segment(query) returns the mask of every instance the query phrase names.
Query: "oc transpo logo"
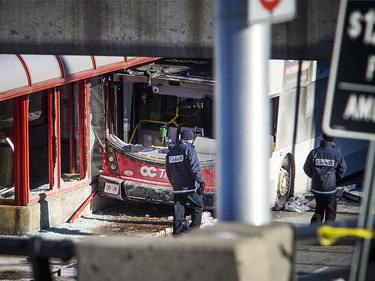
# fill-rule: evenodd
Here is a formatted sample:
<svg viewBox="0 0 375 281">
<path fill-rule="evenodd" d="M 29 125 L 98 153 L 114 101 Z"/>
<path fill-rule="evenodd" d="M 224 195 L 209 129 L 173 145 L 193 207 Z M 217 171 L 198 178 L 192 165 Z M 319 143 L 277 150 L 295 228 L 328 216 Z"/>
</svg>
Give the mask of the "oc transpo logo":
<svg viewBox="0 0 375 281">
<path fill-rule="evenodd" d="M 161 178 L 165 178 L 166 176 L 165 169 L 158 169 L 152 166 L 142 166 L 140 169 L 140 174 L 145 177 L 149 177 L 153 178 L 157 177 Z"/>
</svg>

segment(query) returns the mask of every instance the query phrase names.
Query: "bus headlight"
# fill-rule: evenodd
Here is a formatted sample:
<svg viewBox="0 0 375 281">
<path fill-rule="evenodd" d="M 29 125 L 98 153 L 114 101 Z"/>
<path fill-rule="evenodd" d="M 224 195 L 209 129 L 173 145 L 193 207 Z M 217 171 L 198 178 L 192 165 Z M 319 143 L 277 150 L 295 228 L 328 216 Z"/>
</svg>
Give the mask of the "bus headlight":
<svg viewBox="0 0 375 281">
<path fill-rule="evenodd" d="M 112 171 L 116 171 L 117 169 L 117 165 L 114 163 L 113 162 L 110 166 L 110 168 Z"/>
</svg>

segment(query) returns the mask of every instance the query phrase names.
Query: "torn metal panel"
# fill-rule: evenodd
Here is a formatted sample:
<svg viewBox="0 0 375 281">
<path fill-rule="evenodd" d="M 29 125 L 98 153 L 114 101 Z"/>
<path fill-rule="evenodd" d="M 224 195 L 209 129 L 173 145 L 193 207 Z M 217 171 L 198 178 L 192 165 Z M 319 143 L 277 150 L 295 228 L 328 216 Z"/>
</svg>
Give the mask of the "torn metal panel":
<svg viewBox="0 0 375 281">
<path fill-rule="evenodd" d="M 194 60 L 172 59 L 163 59 L 150 63 L 132 67 L 126 69 L 122 72 L 118 72 L 114 74 L 114 81 L 128 83 L 147 83 L 149 87 L 151 87 L 153 93 L 158 94 L 180 96 L 178 97 L 201 98 L 204 96 L 212 96 L 213 94 L 214 79 L 213 75 L 212 62 L 211 60 Z"/>
</svg>

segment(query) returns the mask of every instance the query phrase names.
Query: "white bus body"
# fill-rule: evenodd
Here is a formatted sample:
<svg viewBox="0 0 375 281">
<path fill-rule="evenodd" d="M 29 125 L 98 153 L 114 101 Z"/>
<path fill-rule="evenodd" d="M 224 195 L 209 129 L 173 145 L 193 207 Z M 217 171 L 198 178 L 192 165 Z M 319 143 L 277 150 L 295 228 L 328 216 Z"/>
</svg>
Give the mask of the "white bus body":
<svg viewBox="0 0 375 281">
<path fill-rule="evenodd" d="M 276 140 L 269 167 L 271 194 L 281 194 L 284 187 L 278 189 L 280 173 L 282 166 L 290 174 L 290 178 L 295 180 L 291 182 L 289 195 L 297 196 L 310 191 L 311 182 L 302 169 L 309 152 L 320 144 L 322 133 L 321 127 L 325 98 L 329 75 L 329 63 L 314 61 L 294 61 L 272 60 L 269 63 L 269 94 L 273 111 L 273 118 L 272 133 Z M 360 171 L 364 170 L 368 145 L 368 141 L 363 141 L 339 138 L 335 138 L 336 148 L 343 154 L 348 166 L 346 176 L 351 175 Z M 274 198 L 277 208 L 281 208 L 286 197 L 277 204 L 278 198 Z"/>
</svg>

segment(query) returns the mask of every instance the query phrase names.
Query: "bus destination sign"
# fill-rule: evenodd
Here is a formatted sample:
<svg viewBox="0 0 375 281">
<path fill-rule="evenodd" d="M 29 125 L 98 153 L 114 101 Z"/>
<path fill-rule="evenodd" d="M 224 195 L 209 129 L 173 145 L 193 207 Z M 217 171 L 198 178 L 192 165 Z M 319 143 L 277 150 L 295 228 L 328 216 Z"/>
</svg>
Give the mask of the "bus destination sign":
<svg viewBox="0 0 375 281">
<path fill-rule="evenodd" d="M 323 130 L 332 136 L 370 140 L 375 140 L 375 2 L 371 1 L 346 1 L 341 1 L 338 19 L 335 42 L 328 88 L 323 119 Z"/>
</svg>

